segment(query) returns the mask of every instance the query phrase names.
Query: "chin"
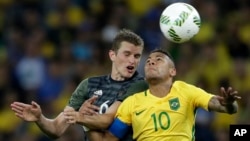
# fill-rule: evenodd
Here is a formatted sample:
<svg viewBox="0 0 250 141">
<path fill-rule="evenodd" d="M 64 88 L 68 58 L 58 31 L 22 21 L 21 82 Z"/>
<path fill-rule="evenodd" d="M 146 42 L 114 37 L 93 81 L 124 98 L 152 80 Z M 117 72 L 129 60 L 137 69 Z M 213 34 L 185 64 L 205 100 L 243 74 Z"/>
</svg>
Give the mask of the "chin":
<svg viewBox="0 0 250 141">
<path fill-rule="evenodd" d="M 146 80 L 149 81 L 157 79 L 158 78 L 152 77 L 146 77 Z"/>
<path fill-rule="evenodd" d="M 133 75 L 133 74 L 129 74 L 124 76 L 127 78 L 131 78 Z"/>
<path fill-rule="evenodd" d="M 132 77 L 134 73 L 128 73 L 124 75 L 122 76 L 127 79 Z"/>
<path fill-rule="evenodd" d="M 146 76 L 146 80 L 151 81 L 152 80 L 156 80 L 161 79 L 157 76 L 151 76 L 153 75 L 149 76 Z"/>
<path fill-rule="evenodd" d="M 159 78 L 151 77 L 150 78 L 146 78 L 146 80 L 149 84 L 154 85 L 159 83 Z"/>
<path fill-rule="evenodd" d="M 159 78 L 158 74 L 155 72 L 147 72 L 149 73 L 145 73 L 145 77 L 149 79 Z"/>
</svg>

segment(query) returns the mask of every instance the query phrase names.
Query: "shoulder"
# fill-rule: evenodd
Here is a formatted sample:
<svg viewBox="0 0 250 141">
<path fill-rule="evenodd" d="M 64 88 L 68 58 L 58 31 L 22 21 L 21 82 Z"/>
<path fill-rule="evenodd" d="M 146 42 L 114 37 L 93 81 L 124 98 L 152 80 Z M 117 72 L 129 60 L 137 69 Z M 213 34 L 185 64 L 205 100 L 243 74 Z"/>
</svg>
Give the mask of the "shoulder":
<svg viewBox="0 0 250 141">
<path fill-rule="evenodd" d="M 128 96 L 121 104 L 124 106 L 125 104 L 125 107 L 132 109 L 134 109 L 134 106 L 142 104 L 144 104 L 146 99 L 145 92 L 147 90 L 139 92 L 133 94 L 133 95 Z"/>
<path fill-rule="evenodd" d="M 199 88 L 191 84 L 187 83 L 183 81 L 175 81 L 173 84 L 172 88 L 174 93 L 175 92 L 176 92 L 186 97 L 186 96 L 190 95 L 189 96 L 193 95 L 200 94 L 202 90 Z"/>
<path fill-rule="evenodd" d="M 173 85 L 174 87 L 181 88 L 186 88 L 197 87 L 193 85 L 183 81 L 178 80 L 174 82 Z"/>
<path fill-rule="evenodd" d="M 98 84 L 102 82 L 106 81 L 106 80 L 108 76 L 106 75 L 102 75 L 104 76 L 99 76 L 89 77 L 82 80 L 78 86 L 78 88 L 83 87 L 88 87 L 90 85 L 94 84 Z"/>
<path fill-rule="evenodd" d="M 90 82 L 97 81 L 102 81 L 108 79 L 108 75 L 103 75 L 99 76 L 95 76 L 87 78 Z"/>
<path fill-rule="evenodd" d="M 175 81 L 173 85 L 173 88 L 177 91 L 182 93 L 180 94 L 184 94 L 184 92 L 187 97 L 187 93 L 189 96 L 201 96 L 203 94 L 208 94 L 205 90 L 201 88 L 191 84 L 187 83 L 183 81 Z"/>
<path fill-rule="evenodd" d="M 125 94 L 117 99 L 119 100 L 117 101 L 124 101 L 124 99 L 125 99 L 129 96 L 134 95 L 132 94 L 138 93 L 144 91 L 148 89 L 148 85 L 146 81 L 143 79 L 144 80 L 139 80 L 132 83 L 130 83 L 130 85 L 127 90 Z"/>
<path fill-rule="evenodd" d="M 148 88 L 148 82 L 147 84 L 146 80 L 142 79 L 144 80 L 139 80 L 133 83 L 132 82 L 132 86 L 137 87 L 143 87 Z"/>
<path fill-rule="evenodd" d="M 89 78 L 85 78 L 87 79 L 84 79 L 79 83 L 78 88 L 84 86 L 88 84 L 88 82 Z"/>
<path fill-rule="evenodd" d="M 140 73 L 136 72 L 135 73 L 131 79 L 132 81 L 135 80 L 135 81 L 138 80 L 144 80 L 144 78 Z"/>
<path fill-rule="evenodd" d="M 128 93 L 131 95 L 132 94 L 147 90 L 149 88 L 148 83 L 144 80 L 139 80 L 137 81 L 133 83 L 132 83 L 127 92 Z"/>
<path fill-rule="evenodd" d="M 138 92 L 137 92 L 132 95 L 128 96 L 124 101 L 126 103 L 135 103 L 133 102 L 137 100 L 135 99 L 140 99 L 144 97 L 145 97 L 145 92 L 146 90 Z"/>
</svg>

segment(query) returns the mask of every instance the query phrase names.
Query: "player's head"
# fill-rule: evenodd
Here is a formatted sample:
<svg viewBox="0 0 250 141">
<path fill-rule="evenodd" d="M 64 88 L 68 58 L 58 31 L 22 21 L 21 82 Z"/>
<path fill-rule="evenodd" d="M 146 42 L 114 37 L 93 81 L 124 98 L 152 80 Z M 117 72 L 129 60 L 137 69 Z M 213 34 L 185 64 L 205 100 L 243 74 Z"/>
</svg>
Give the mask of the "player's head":
<svg viewBox="0 0 250 141">
<path fill-rule="evenodd" d="M 145 72 L 146 80 L 149 82 L 156 82 L 169 80 L 172 81 L 172 78 L 176 75 L 176 71 L 174 63 L 172 58 L 170 54 L 166 51 L 162 49 L 156 49 L 152 51 L 151 51 L 148 58 L 147 59 L 145 65 Z"/>
<path fill-rule="evenodd" d="M 109 51 L 109 55 L 113 65 L 112 67 L 112 71 L 111 75 L 113 79 L 117 80 L 121 80 L 126 79 L 132 77 L 136 70 L 140 61 L 144 46 L 144 42 L 142 38 L 133 32 L 127 29 L 122 29 L 116 36 L 113 41 L 113 44 L 111 50 Z"/>
<path fill-rule="evenodd" d="M 118 52 L 118 51 L 121 47 L 122 42 L 127 42 L 132 44 L 138 47 L 144 48 L 144 42 L 142 38 L 140 36 L 128 29 L 123 29 L 118 32 L 118 33 L 115 37 L 113 41 L 113 43 L 111 49 L 112 50 L 116 52 Z"/>
</svg>

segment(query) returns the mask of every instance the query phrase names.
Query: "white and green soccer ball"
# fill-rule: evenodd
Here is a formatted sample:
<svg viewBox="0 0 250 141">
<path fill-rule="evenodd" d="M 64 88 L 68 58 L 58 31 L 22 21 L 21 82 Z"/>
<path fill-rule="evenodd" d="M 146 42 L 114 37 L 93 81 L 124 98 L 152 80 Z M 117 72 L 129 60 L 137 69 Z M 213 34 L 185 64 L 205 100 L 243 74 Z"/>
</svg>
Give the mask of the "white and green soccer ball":
<svg viewBox="0 0 250 141">
<path fill-rule="evenodd" d="M 169 40 L 176 43 L 182 43 L 188 41 L 198 33 L 200 28 L 201 22 L 200 16 L 196 9 L 191 5 L 186 3 L 178 2 L 170 5 L 165 8 L 161 14 L 160 21 L 159 19 L 160 27 L 160 28 L 164 36 Z"/>
</svg>

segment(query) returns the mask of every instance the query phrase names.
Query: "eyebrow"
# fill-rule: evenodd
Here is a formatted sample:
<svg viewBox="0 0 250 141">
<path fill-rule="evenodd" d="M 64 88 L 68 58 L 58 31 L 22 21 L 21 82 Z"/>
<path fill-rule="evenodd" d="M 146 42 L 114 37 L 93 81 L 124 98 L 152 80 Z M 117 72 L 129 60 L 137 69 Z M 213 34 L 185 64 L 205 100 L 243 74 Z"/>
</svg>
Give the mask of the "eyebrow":
<svg viewBox="0 0 250 141">
<path fill-rule="evenodd" d="M 163 54 L 159 54 L 157 55 L 155 56 L 157 57 L 161 57 L 163 58 L 167 55 Z"/>
<path fill-rule="evenodd" d="M 126 53 L 133 54 L 132 51 L 126 50 L 124 50 L 123 53 Z M 137 53 L 134 55 L 140 55 L 141 57 L 142 53 Z"/>
<path fill-rule="evenodd" d="M 167 55 L 163 54 L 159 53 L 161 54 L 158 54 L 154 57 L 158 57 L 165 58 L 165 56 L 169 57 Z M 152 58 L 150 56 L 147 58 Z"/>
</svg>

